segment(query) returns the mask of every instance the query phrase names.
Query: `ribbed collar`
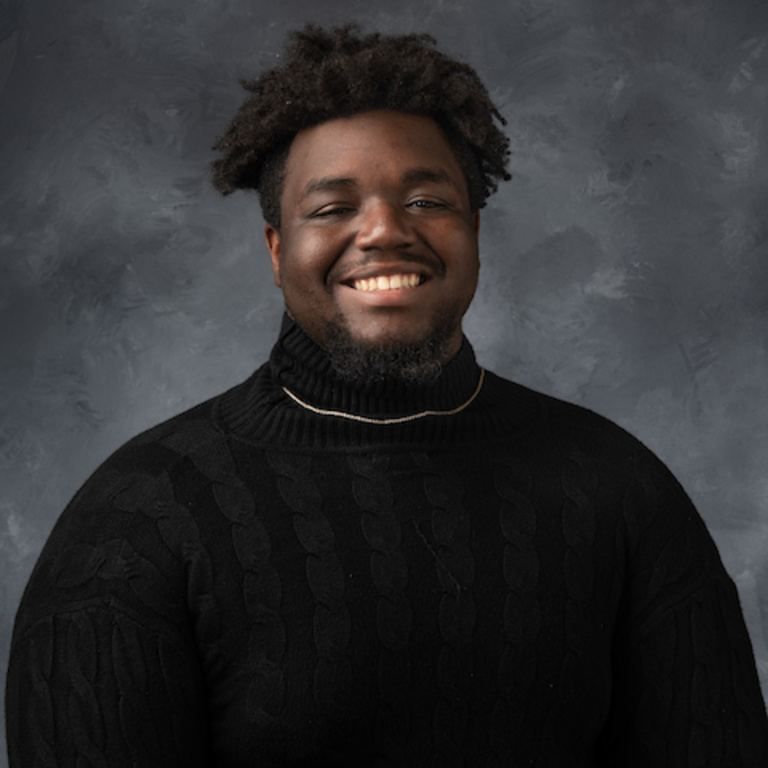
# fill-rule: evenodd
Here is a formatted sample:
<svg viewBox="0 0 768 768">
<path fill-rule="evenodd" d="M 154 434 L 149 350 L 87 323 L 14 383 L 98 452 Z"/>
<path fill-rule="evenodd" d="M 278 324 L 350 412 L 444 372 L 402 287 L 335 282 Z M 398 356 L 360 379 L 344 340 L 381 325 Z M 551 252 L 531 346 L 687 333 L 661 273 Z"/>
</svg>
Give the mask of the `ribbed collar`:
<svg viewBox="0 0 768 768">
<path fill-rule="evenodd" d="M 460 405 L 470 398 L 478 383 L 479 371 L 471 346 L 465 337 L 458 354 L 445 366 L 437 379 L 429 383 L 411 383 L 394 380 L 382 380 L 351 384 L 336 373 L 326 352 L 315 344 L 294 321 L 285 315 L 280 336 L 271 354 L 269 365 L 275 382 L 285 387 L 306 402 L 323 409 L 338 410 L 363 416 L 380 417 L 404 416 L 428 410 L 450 410 Z"/>
<path fill-rule="evenodd" d="M 446 365 L 435 382 L 417 384 L 390 380 L 350 384 L 336 373 L 327 354 L 310 339 L 296 323 L 286 316 L 269 360 L 250 379 L 217 399 L 214 416 L 226 432 L 251 441 L 298 445 L 312 449 L 393 444 L 438 443 L 443 440 L 485 439 L 508 426 L 503 400 L 498 400 L 500 379 L 488 373 L 480 395 L 467 409 L 450 416 L 428 416 L 396 425 L 366 424 L 334 416 L 313 413 L 292 400 L 284 391 L 284 386 L 308 404 L 324 410 L 341 411 L 367 417 L 392 418 L 429 411 L 449 411 L 466 402 L 477 388 L 480 373 L 471 344 L 464 338 L 458 354 Z M 514 421 L 522 415 L 515 408 Z M 523 409 L 529 415 L 529 401 Z"/>
</svg>

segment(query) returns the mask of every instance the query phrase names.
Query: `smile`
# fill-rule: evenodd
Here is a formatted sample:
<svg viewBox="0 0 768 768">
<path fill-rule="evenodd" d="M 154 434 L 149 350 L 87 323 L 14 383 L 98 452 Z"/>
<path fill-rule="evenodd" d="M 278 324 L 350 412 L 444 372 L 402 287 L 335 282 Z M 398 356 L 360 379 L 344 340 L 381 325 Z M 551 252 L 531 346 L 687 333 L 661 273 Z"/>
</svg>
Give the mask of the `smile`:
<svg viewBox="0 0 768 768">
<path fill-rule="evenodd" d="M 356 290 L 369 292 L 374 291 L 385 291 L 409 289 L 415 288 L 425 280 L 421 275 L 414 273 L 403 273 L 405 274 L 383 275 L 376 276 L 366 279 L 357 279 L 351 282 L 352 287 Z"/>
</svg>

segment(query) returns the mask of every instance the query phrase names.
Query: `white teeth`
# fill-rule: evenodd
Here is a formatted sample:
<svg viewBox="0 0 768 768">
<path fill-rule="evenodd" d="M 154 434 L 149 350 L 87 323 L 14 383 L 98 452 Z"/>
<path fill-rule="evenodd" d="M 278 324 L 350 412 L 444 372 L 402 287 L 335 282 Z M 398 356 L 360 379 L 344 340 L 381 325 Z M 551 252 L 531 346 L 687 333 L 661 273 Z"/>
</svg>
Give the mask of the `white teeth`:
<svg viewBox="0 0 768 768">
<path fill-rule="evenodd" d="M 367 291 L 385 291 L 412 288 L 418 286 L 421 279 L 419 275 L 414 273 L 408 274 L 397 274 L 389 276 L 384 275 L 374 277 L 367 279 L 358 279 L 353 282 L 353 286 L 356 290 Z"/>
</svg>

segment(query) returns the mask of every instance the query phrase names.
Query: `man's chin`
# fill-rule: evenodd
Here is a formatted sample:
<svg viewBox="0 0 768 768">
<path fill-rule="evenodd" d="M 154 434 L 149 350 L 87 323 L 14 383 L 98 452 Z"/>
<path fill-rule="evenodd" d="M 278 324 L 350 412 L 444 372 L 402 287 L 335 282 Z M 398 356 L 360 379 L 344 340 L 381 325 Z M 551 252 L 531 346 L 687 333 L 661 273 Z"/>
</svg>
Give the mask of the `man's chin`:
<svg viewBox="0 0 768 768">
<path fill-rule="evenodd" d="M 451 358 L 452 344 L 457 332 L 458 324 L 454 322 L 438 322 L 427 335 L 419 339 L 374 341 L 356 338 L 343 323 L 333 323 L 325 330 L 324 345 L 334 369 L 343 379 L 355 383 L 364 383 L 372 381 L 395 380 L 418 383 L 432 382 L 439 376 L 443 366 Z"/>
</svg>

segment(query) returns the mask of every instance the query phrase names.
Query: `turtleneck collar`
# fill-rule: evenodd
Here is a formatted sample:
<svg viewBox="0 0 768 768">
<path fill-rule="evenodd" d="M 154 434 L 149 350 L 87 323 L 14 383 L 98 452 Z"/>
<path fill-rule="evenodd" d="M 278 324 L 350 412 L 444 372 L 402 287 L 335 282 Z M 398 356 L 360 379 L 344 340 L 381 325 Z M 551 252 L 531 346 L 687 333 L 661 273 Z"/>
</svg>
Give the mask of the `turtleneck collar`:
<svg viewBox="0 0 768 768">
<path fill-rule="evenodd" d="M 436 380 L 428 383 L 414 383 L 388 380 L 354 383 L 344 380 L 334 369 L 326 352 L 316 345 L 293 320 L 285 316 L 279 338 L 267 362 L 249 379 L 218 398 L 214 407 L 214 416 L 223 432 L 256 443 L 311 449 L 349 449 L 388 445 L 413 446 L 418 444 L 445 445 L 492 439 L 530 420 L 538 409 L 529 393 L 521 397 L 523 389 L 486 372 L 482 389 L 466 408 L 452 415 L 427 415 L 396 424 L 366 423 L 324 413 L 317 413 L 299 404 L 286 393 L 286 388 L 310 407 L 326 411 L 338 411 L 374 419 L 388 419 L 419 414 L 425 411 L 452 411 L 471 399 L 478 388 L 481 374 L 471 346 L 465 338 L 457 355 L 445 365 Z"/>
<path fill-rule="evenodd" d="M 480 373 L 471 346 L 465 337 L 457 355 L 445 365 L 436 380 L 426 383 L 417 383 L 389 379 L 364 382 L 350 382 L 342 378 L 334 369 L 326 352 L 312 341 L 292 319 L 285 314 L 279 338 L 271 354 L 269 364 L 274 381 L 314 407 L 370 417 L 393 417 L 409 415 L 427 410 L 447 411 L 459 406 L 471 397 L 477 386 Z"/>
</svg>

